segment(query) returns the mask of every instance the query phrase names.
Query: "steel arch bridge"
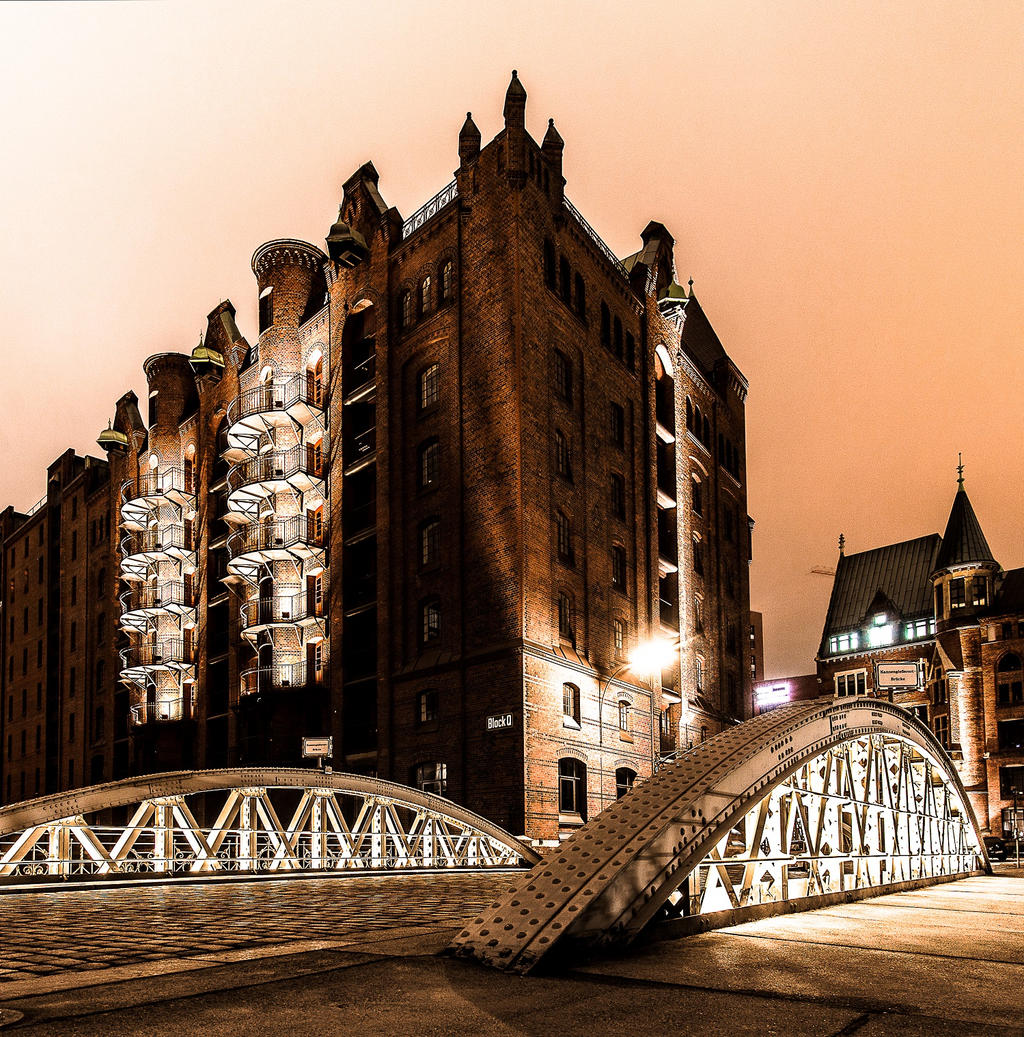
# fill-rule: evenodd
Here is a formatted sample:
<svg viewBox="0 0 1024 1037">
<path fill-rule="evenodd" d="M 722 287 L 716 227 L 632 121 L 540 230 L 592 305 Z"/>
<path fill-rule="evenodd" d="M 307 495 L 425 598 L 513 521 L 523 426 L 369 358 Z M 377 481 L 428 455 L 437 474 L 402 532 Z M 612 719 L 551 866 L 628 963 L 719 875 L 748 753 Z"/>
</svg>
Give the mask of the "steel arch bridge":
<svg viewBox="0 0 1024 1037">
<path fill-rule="evenodd" d="M 906 882 L 939 881 L 990 867 L 968 797 L 948 757 L 930 731 L 897 705 L 862 698 L 801 703 L 775 710 L 719 734 L 663 768 L 588 823 L 520 878 L 510 892 L 468 923 L 449 950 L 503 969 L 526 974 L 558 945 L 558 953 L 630 942 L 657 916 L 721 914 L 719 924 L 731 924 L 762 913 L 818 906 L 830 896 L 875 895 Z"/>
<path fill-rule="evenodd" d="M 271 872 L 475 868 L 514 867 L 537 862 L 538 854 L 498 826 L 448 800 L 387 781 L 350 774 L 298 769 L 245 768 L 155 774 L 48 796 L 0 809 L 0 878 L 32 876 L 38 880 L 122 876 L 160 876 Z M 91 814 L 129 811 L 127 823 L 112 825 L 86 820 Z M 195 812 L 215 817 L 208 826 L 198 823 Z M 201 797 L 203 810 L 192 810 Z"/>
</svg>

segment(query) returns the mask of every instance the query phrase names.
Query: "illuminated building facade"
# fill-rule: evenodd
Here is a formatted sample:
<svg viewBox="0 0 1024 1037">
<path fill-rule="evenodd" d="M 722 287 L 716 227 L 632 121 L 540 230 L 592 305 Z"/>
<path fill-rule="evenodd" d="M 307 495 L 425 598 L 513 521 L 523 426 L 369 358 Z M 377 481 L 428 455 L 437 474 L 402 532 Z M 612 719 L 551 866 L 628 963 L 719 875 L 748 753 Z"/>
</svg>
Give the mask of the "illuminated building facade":
<svg viewBox="0 0 1024 1037">
<path fill-rule="evenodd" d="M 345 182 L 339 216 L 321 247 L 293 239 L 269 241 L 253 255 L 260 323 L 251 343 L 239 330 L 230 301 L 217 306 L 193 354 L 160 353 L 145 361 L 149 407 L 145 419 L 132 392 L 122 397 L 100 442 L 107 454 L 119 590 L 119 676 L 134 771 L 265 763 L 299 764 L 302 735 L 332 735 L 334 768 L 376 774 L 452 797 L 510 830 L 549 842 L 583 822 L 668 755 L 750 713 L 749 594 L 750 523 L 746 504 L 744 376 L 727 355 L 692 291 L 675 280 L 673 237 L 659 222 L 646 225 L 638 252 L 620 261 L 563 195 L 562 140 L 551 120 L 539 145 L 525 129 L 526 92 L 514 74 L 505 98 L 503 130 L 485 147 L 471 116 L 459 132 L 456 179 L 406 221 L 383 200 L 373 164 L 364 164 Z M 672 661 L 655 674 L 637 673 L 630 654 L 655 637 L 676 646 Z"/>
<path fill-rule="evenodd" d="M 934 534 L 848 556 L 841 550 L 818 657 L 818 676 L 823 694 L 879 696 L 898 703 L 929 725 L 952 756 L 982 825 L 997 835 L 1011 830 L 1013 808 L 1024 809 L 1024 568 L 1005 571 L 993 557 L 961 478 L 943 535 Z M 879 665 L 902 680 L 904 670 L 914 681 L 906 687 L 889 687 L 879 676 Z"/>
</svg>

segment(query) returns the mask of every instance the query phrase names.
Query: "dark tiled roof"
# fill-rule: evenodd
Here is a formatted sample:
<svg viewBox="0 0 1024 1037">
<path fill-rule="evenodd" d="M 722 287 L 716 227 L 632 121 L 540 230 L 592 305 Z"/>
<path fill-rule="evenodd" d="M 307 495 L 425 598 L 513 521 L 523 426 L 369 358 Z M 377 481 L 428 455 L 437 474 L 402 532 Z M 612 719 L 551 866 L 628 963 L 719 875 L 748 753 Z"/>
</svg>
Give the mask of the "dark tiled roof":
<svg viewBox="0 0 1024 1037">
<path fill-rule="evenodd" d="M 879 593 L 893 605 L 903 619 L 918 618 L 932 612 L 932 591 L 931 576 L 942 541 L 938 533 L 852 555 L 840 555 L 822 637 L 821 655 L 827 654 L 828 638 L 832 635 L 856 629 L 862 625 Z"/>
<path fill-rule="evenodd" d="M 995 561 L 965 490 L 961 486 L 957 491 L 942 540 L 942 546 L 935 563 L 935 569 L 945 569 L 959 564 Z"/>
<path fill-rule="evenodd" d="M 998 613 L 1020 612 L 1024 610 L 1024 567 L 1006 571 L 1005 577 L 998 590 L 993 606 L 993 612 Z"/>
</svg>

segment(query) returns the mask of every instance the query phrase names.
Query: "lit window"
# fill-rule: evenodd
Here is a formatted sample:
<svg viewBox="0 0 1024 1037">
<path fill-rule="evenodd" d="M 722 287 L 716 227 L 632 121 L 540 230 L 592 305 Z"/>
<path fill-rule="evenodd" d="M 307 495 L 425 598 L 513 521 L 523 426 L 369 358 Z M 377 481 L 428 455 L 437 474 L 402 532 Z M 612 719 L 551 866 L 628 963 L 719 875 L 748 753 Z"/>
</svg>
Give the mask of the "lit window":
<svg viewBox="0 0 1024 1037">
<path fill-rule="evenodd" d="M 569 683 L 563 683 L 563 725 L 580 729 L 580 689 L 576 685 Z"/>
<path fill-rule="evenodd" d="M 622 655 L 624 648 L 624 634 L 625 626 L 622 620 L 618 619 L 614 619 L 612 625 L 614 650 L 617 655 Z"/>
<path fill-rule="evenodd" d="M 630 730 L 630 703 L 624 700 L 618 702 L 618 725 L 621 733 L 628 733 Z"/>
<path fill-rule="evenodd" d="M 419 790 L 437 795 L 445 795 L 447 790 L 447 770 L 446 763 L 440 762 L 421 763 L 416 767 L 414 773 L 414 784 Z"/>
<path fill-rule="evenodd" d="M 870 627 L 867 632 L 869 647 L 875 648 L 892 644 L 894 640 L 894 625 L 888 623 L 883 625 Z"/>
<path fill-rule="evenodd" d="M 400 304 L 400 325 L 403 329 L 408 328 L 413 324 L 413 314 L 412 295 L 409 290 L 405 290 L 401 295 Z"/>
<path fill-rule="evenodd" d="M 558 764 L 559 792 L 559 813 L 575 815 L 586 820 L 586 768 L 582 761 L 570 757 L 559 759 Z"/>
<path fill-rule="evenodd" d="M 450 302 L 453 296 L 453 262 L 450 260 L 443 265 L 441 277 L 441 297 L 443 302 Z"/>
<path fill-rule="evenodd" d="M 430 313 L 432 309 L 431 276 L 427 276 L 423 280 L 420 286 L 419 295 L 419 306 L 421 315 L 426 315 Z"/>
<path fill-rule="evenodd" d="M 830 637 L 830 653 L 843 653 L 857 650 L 859 646 L 859 635 L 856 631 Z"/>
<path fill-rule="evenodd" d="M 433 689 L 429 689 L 419 692 L 417 702 L 417 722 L 421 724 L 432 722 L 437 720 L 438 716 L 438 692 Z"/>
<path fill-rule="evenodd" d="M 950 580 L 949 589 L 950 609 L 962 608 L 966 606 L 966 581 L 963 577 Z"/>
<path fill-rule="evenodd" d="M 425 645 L 436 643 L 440 640 L 440 602 L 436 599 L 430 599 L 421 606 L 421 642 Z"/>
<path fill-rule="evenodd" d="M 987 604 L 987 578 L 983 575 L 976 575 L 971 581 L 971 602 L 972 606 L 983 606 Z"/>
<path fill-rule="evenodd" d="M 420 410 L 425 409 L 438 403 L 440 398 L 440 364 L 434 362 L 420 373 L 419 380 L 420 394 L 419 392 Z"/>
<path fill-rule="evenodd" d="M 929 632 L 929 621 L 926 619 L 920 619 L 905 624 L 904 633 L 906 640 L 912 640 L 922 638 L 928 636 Z"/>
</svg>

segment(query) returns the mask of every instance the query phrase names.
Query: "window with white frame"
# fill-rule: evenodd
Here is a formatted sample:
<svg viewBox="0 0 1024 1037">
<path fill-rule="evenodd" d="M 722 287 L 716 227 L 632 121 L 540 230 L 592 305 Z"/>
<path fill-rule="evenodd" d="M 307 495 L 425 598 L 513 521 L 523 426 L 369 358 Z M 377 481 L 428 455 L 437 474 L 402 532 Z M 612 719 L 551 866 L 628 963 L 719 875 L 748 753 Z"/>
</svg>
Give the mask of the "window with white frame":
<svg viewBox="0 0 1024 1037">
<path fill-rule="evenodd" d="M 830 637 L 829 645 L 830 653 L 834 654 L 855 651 L 859 648 L 859 636 L 858 632 L 854 631 Z"/>
</svg>

